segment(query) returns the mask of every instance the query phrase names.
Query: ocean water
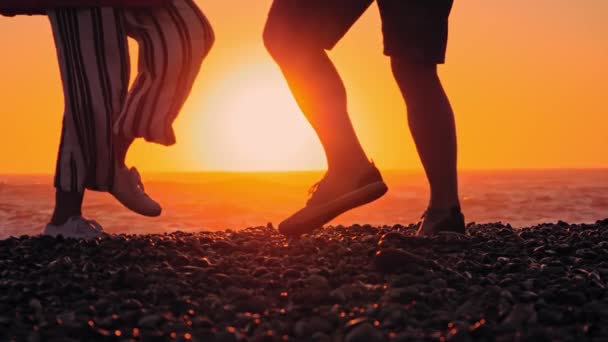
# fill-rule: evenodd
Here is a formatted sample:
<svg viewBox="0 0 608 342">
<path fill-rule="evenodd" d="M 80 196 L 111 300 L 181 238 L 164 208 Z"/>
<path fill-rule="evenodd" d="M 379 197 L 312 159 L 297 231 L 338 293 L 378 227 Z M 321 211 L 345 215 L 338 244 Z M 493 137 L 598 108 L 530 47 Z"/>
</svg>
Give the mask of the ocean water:
<svg viewBox="0 0 608 342">
<path fill-rule="evenodd" d="M 90 192 L 86 194 L 84 214 L 102 224 L 107 231 L 115 233 L 159 233 L 178 230 L 185 231 L 239 229 L 271 223 L 276 225 L 284 218 L 302 206 L 306 201 L 308 188 L 323 176 L 318 172 L 294 172 L 290 173 L 214 173 L 150 174 L 144 175 L 147 191 L 162 203 L 164 211 L 160 218 L 145 218 L 131 213 L 107 194 Z M 573 223 L 591 223 L 608 217 L 608 170 L 591 170 L 463 171 L 460 177 L 462 205 L 467 221 L 480 223 L 495 222 L 509 223 L 516 228 L 560 220 Z M 54 195 L 51 175 L 0 175 L 0 238 L 38 233 L 48 220 L 52 211 Z M 387 225 L 416 223 L 429 200 L 426 180 L 421 172 L 405 172 L 389 171 L 384 174 L 390 189 L 386 196 L 371 204 L 348 213 L 334 220 L 331 224 L 360 224 Z"/>
</svg>

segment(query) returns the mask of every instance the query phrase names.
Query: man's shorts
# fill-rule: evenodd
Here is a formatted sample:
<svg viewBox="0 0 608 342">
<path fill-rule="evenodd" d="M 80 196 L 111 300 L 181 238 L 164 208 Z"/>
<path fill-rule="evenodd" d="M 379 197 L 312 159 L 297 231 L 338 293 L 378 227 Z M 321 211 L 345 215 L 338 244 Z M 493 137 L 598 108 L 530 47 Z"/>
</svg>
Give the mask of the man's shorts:
<svg viewBox="0 0 608 342">
<path fill-rule="evenodd" d="M 416 62 L 438 64 L 444 63 L 448 36 L 448 19 L 454 0 L 377 0 L 382 18 L 382 29 L 384 36 L 384 53 L 389 56 L 403 56 Z M 332 49 L 375 0 L 274 0 L 268 19 L 267 30 L 290 30 L 290 34 L 297 39 L 304 39 L 308 43 L 318 44 L 325 49 Z"/>
</svg>

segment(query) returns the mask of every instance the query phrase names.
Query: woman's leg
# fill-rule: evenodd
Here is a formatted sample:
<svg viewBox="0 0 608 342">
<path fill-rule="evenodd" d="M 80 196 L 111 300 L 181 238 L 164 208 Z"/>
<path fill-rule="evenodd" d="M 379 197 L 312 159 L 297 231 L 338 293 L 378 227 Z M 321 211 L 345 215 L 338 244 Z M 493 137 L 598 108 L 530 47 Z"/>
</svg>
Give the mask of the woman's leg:
<svg viewBox="0 0 608 342">
<path fill-rule="evenodd" d="M 80 216 L 84 189 L 103 191 L 111 190 L 113 184 L 114 166 L 113 138 L 112 134 L 113 118 L 120 110 L 124 101 L 128 85 L 128 61 L 126 35 L 120 31 L 117 21 L 120 13 L 114 9 L 104 8 L 91 8 L 89 9 L 70 9 L 51 11 L 49 14 L 56 45 L 65 99 L 65 107 L 61 140 L 56 170 L 55 183 L 57 191 L 56 206 L 51 223 L 55 225 L 61 225 L 67 222 L 70 217 Z"/>
<path fill-rule="evenodd" d="M 202 62 L 212 47 L 214 40 L 214 34 L 211 26 L 201 11 L 192 0 L 174 0 L 168 5 L 160 8 L 125 11 L 125 23 L 128 35 L 134 38 L 138 43 L 140 52 L 138 73 L 133 86 L 128 95 L 126 103 L 114 127 L 114 131 L 121 142 L 121 150 L 117 155 L 123 161 L 130 143 L 136 138 L 142 137 L 148 141 L 170 146 L 175 143 L 175 136 L 172 128 L 172 124 L 187 98 L 200 69 Z"/>
</svg>

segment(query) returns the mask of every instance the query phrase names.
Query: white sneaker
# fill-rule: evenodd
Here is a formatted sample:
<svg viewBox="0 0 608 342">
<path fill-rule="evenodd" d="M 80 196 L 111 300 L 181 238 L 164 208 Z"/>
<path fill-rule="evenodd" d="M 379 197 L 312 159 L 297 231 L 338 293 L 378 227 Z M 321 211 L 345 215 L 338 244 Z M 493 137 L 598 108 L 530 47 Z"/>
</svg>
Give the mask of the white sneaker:
<svg viewBox="0 0 608 342">
<path fill-rule="evenodd" d="M 42 231 L 41 235 L 56 237 L 61 234 L 64 238 L 84 239 L 94 239 L 106 235 L 103 230 L 100 224 L 93 220 L 88 220 L 80 216 L 75 216 L 70 218 L 63 224 L 58 226 L 49 224 Z"/>
<path fill-rule="evenodd" d="M 130 169 L 123 167 L 117 167 L 115 173 L 113 189 L 110 193 L 122 204 L 128 209 L 141 215 L 152 217 L 160 216 L 162 209 L 160 205 L 146 194 L 140 175 L 135 166 Z"/>
</svg>

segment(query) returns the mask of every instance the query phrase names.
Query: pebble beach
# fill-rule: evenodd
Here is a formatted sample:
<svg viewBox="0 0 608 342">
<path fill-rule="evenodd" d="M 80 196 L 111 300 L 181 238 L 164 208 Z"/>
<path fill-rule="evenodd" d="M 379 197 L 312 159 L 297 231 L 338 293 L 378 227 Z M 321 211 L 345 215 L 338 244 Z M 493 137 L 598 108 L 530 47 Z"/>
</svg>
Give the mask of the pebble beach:
<svg viewBox="0 0 608 342">
<path fill-rule="evenodd" d="M 414 237 L 415 225 L 376 226 L 360 225 L 331 227 L 288 241 L 272 225 L 236 231 L 186 233 L 178 232 L 156 235 L 118 235 L 91 241 L 43 237 L 13 237 L 0 241 L 0 340 L 7 341 L 316 341 L 602 341 L 608 339 L 608 219 L 591 224 L 570 224 L 561 222 L 517 229 L 505 224 L 468 224 L 467 235 L 444 234 L 430 238 Z"/>
</svg>

